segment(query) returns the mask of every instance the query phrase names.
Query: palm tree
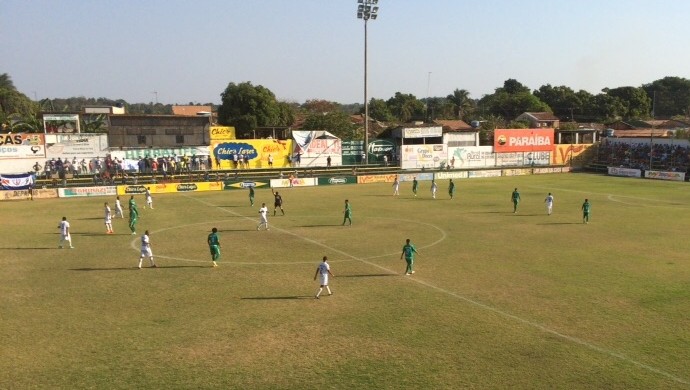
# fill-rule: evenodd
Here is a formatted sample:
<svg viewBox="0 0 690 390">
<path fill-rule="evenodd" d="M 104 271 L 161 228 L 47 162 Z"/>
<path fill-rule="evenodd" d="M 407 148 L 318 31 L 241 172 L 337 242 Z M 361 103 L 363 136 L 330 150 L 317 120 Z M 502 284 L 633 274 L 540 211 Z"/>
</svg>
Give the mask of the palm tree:
<svg viewBox="0 0 690 390">
<path fill-rule="evenodd" d="M 455 114 L 458 119 L 462 119 L 463 116 L 472 109 L 472 101 L 469 97 L 469 91 L 462 89 L 455 89 L 453 94 L 447 96 L 447 100 L 453 105 Z"/>
<path fill-rule="evenodd" d="M 2 73 L 4 74 L 0 74 L 0 89 L 6 89 L 15 91 L 16 89 L 10 77 L 7 73 Z"/>
</svg>

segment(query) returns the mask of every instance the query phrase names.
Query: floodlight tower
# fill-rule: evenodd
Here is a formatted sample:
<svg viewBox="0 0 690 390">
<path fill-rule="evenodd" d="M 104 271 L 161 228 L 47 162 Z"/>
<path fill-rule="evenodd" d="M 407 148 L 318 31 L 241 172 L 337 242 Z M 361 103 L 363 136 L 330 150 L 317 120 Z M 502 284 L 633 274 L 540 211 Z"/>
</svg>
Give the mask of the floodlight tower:
<svg viewBox="0 0 690 390">
<path fill-rule="evenodd" d="M 364 20 L 364 103 L 365 107 L 364 120 L 364 148 L 365 158 L 364 163 L 368 163 L 368 139 L 369 135 L 368 132 L 369 128 L 368 111 L 367 80 L 368 82 L 367 63 L 367 23 L 369 19 L 374 20 L 377 18 L 378 10 L 378 0 L 358 0 L 357 18 Z"/>
</svg>

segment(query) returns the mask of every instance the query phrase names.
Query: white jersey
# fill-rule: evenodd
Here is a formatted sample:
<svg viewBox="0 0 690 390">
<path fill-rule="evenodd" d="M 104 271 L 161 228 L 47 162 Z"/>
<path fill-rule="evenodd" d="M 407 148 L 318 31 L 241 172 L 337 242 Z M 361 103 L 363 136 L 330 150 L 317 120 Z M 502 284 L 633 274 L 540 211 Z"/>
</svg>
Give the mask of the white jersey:
<svg viewBox="0 0 690 390">
<path fill-rule="evenodd" d="M 111 209 L 109 206 L 105 206 L 104 213 L 105 213 L 104 215 L 105 223 L 107 224 L 111 223 L 112 217 Z"/>
<path fill-rule="evenodd" d="M 144 234 L 141 238 L 141 256 L 144 257 L 150 257 L 152 256 L 152 252 L 150 244 L 150 240 L 148 235 Z"/>
<path fill-rule="evenodd" d="M 150 191 L 147 189 L 145 193 L 146 200 L 149 201 L 152 199 Z"/>
<path fill-rule="evenodd" d="M 69 222 L 65 221 L 61 221 L 59 226 L 61 234 L 64 237 L 69 237 L 69 230 L 70 226 Z"/>
<path fill-rule="evenodd" d="M 121 203 L 119 199 L 116 199 L 116 205 L 115 203 L 116 209 L 117 210 L 122 210 L 122 208 Z"/>
<path fill-rule="evenodd" d="M 328 263 L 324 261 L 324 262 L 320 263 L 318 267 L 318 272 L 320 276 L 320 283 L 323 287 L 324 286 L 328 285 L 328 280 L 330 267 Z"/>
<path fill-rule="evenodd" d="M 552 195 L 548 195 L 545 199 L 545 203 L 547 204 L 547 207 L 552 207 L 553 205 L 554 199 Z"/>
<path fill-rule="evenodd" d="M 267 221 L 267 217 L 268 209 L 266 206 L 259 208 L 260 217 L 262 222 L 266 222 Z"/>
</svg>

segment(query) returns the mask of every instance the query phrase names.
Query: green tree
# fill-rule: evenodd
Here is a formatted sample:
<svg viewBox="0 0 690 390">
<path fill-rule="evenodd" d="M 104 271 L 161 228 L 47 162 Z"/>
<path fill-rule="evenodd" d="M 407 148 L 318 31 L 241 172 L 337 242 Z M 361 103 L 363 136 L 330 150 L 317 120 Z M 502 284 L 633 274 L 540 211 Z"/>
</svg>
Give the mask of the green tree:
<svg viewBox="0 0 690 390">
<path fill-rule="evenodd" d="M 302 127 L 305 130 L 324 130 L 329 132 L 342 139 L 362 139 L 362 135 L 357 134 L 357 130 L 358 126 L 351 121 L 349 115 L 343 112 L 336 111 L 321 114 L 319 113 L 312 113 L 308 115 Z"/>
<path fill-rule="evenodd" d="M 340 111 L 340 105 L 337 103 L 319 99 L 312 99 L 306 101 L 301 107 L 308 112 L 313 113 L 327 113 L 336 111 Z"/>
<path fill-rule="evenodd" d="M 423 120 L 425 116 L 425 105 L 412 94 L 403 94 L 399 92 L 396 92 L 395 96 L 389 99 L 386 103 L 390 111 L 399 121 L 404 123 L 414 120 Z"/>
<path fill-rule="evenodd" d="M 18 91 L 15 87 L 9 75 L 5 73 L 0 74 L 0 111 L 4 112 L 6 115 L 17 114 L 24 116 L 28 115 L 36 111 L 36 104 L 30 100 L 27 96 Z"/>
<path fill-rule="evenodd" d="M 258 127 L 277 126 L 290 126 L 294 121 L 294 114 L 289 104 L 285 103 L 279 103 L 272 92 L 263 86 L 253 86 L 249 81 L 240 84 L 230 83 L 221 95 L 222 102 L 218 109 L 218 120 L 220 124 L 234 126 L 240 135 Z"/>
<path fill-rule="evenodd" d="M 369 117 L 378 121 L 387 122 L 391 122 L 395 120 L 395 118 L 385 101 L 381 99 L 376 99 L 372 98 L 369 103 Z M 363 107 L 360 114 L 364 113 Z"/>
<path fill-rule="evenodd" d="M 469 97 L 469 91 L 462 89 L 455 89 L 452 94 L 448 95 L 446 99 L 452 107 L 455 115 L 455 119 L 463 119 L 474 107 L 473 101 Z"/>
<path fill-rule="evenodd" d="M 496 89 L 494 94 L 484 96 L 479 102 L 480 111 L 485 115 L 497 115 L 509 120 L 514 119 L 524 112 L 551 112 L 550 107 L 529 91 L 529 89 L 513 79 L 509 79 L 504 82 L 504 86 Z"/>
<path fill-rule="evenodd" d="M 642 86 L 652 101 L 653 113 L 654 117 L 669 118 L 675 115 L 682 115 L 686 116 L 690 115 L 690 80 L 678 77 L 666 77 Z"/>
<path fill-rule="evenodd" d="M 651 107 L 651 100 L 643 88 L 639 87 L 618 87 L 620 88 L 609 89 L 605 89 L 602 91 L 608 94 L 608 95 L 619 99 L 624 107 L 623 118 L 630 119 L 645 119 L 650 117 Z"/>
<path fill-rule="evenodd" d="M 549 106 L 552 110 L 553 114 L 562 120 L 569 119 L 575 121 L 575 114 L 581 114 L 583 107 L 582 102 L 574 90 L 566 86 L 553 86 L 547 84 L 534 91 L 534 95 Z"/>
</svg>

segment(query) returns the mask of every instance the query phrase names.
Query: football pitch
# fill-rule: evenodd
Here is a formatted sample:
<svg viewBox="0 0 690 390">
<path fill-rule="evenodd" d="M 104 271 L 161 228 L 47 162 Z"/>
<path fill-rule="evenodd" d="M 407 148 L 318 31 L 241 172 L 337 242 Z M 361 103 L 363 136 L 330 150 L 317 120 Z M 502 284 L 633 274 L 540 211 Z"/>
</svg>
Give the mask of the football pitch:
<svg viewBox="0 0 690 390">
<path fill-rule="evenodd" d="M 114 235 L 105 234 L 102 203 L 116 200 L 102 197 L 2 202 L 0 297 L 0 388 L 185 389 L 189 388 L 252 389 L 690 389 L 690 189 L 689 184 L 580 174 L 550 175 L 457 180 L 455 199 L 449 200 L 446 181 L 440 181 L 437 199 L 431 199 L 430 182 L 421 182 L 417 198 L 413 196 L 410 182 L 401 183 L 400 196 L 393 197 L 391 184 L 344 185 L 280 189 L 286 214 L 273 216 L 273 197 L 269 189 L 258 189 L 253 208 L 244 190 L 182 194 L 154 195 L 154 209 L 144 209 L 144 196 L 136 196 L 140 212 L 136 235 L 130 235 L 126 219 L 114 219 Z M 330 258 L 332 295 L 314 299 L 318 285 L 313 276 L 322 256 Z M 147 229 L 158 268 L 138 268 L 140 236 Z M 408 237 L 418 249 L 414 275 L 406 276 L 400 250 Z M 212 227 L 218 228 L 222 253 L 218 268 L 213 268 L 206 239 Z M 70 220 L 74 249 L 57 249 L 59 237 L 57 226 L 63 215 Z M 256 231 L 262 201 L 269 207 L 269 231 Z M 342 226 L 345 198 L 353 205 L 353 226 Z M 592 204 L 591 222 L 583 225 L 581 206 L 586 197 Z M 511 193 L 516 186 L 522 196 L 517 213 L 513 213 Z M 544 199 L 549 191 L 555 198 L 553 214 L 547 217 Z"/>
</svg>

